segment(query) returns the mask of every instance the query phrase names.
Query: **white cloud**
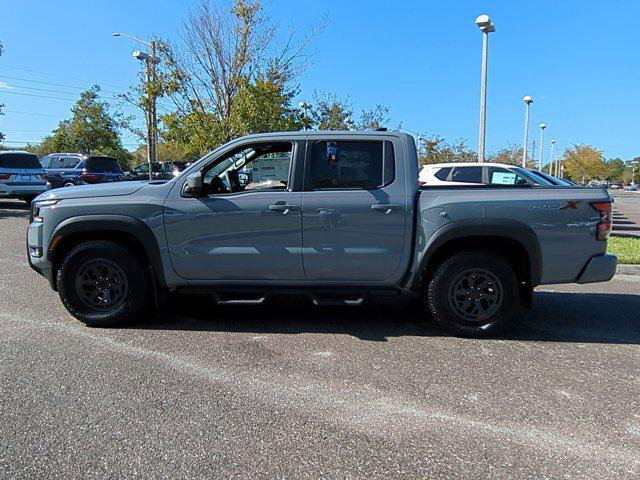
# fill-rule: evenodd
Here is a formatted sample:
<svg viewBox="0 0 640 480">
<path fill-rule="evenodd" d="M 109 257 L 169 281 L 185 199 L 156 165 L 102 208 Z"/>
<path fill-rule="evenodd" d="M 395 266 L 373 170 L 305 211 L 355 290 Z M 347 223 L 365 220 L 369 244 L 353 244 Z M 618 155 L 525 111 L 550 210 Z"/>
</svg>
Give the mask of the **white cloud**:
<svg viewBox="0 0 640 480">
<path fill-rule="evenodd" d="M 4 82 L 0 82 L 0 88 L 13 89 L 14 89 L 14 87 Z"/>
</svg>

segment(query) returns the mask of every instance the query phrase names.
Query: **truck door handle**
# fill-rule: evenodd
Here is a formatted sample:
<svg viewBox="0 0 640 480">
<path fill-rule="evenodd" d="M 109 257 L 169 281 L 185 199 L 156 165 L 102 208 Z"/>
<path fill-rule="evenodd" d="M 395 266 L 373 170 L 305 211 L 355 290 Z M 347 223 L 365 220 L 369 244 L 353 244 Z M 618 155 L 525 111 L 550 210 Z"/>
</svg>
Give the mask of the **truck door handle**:
<svg viewBox="0 0 640 480">
<path fill-rule="evenodd" d="M 278 202 L 278 203 L 267 206 L 270 211 L 283 212 L 281 213 L 286 214 L 290 211 L 296 211 L 300 208 L 296 205 L 290 205 L 283 202 L 282 203 Z"/>
<path fill-rule="evenodd" d="M 370 206 L 373 211 L 382 211 L 387 214 L 391 212 L 393 210 L 397 210 L 401 208 L 400 205 L 386 204 L 374 204 Z"/>
</svg>

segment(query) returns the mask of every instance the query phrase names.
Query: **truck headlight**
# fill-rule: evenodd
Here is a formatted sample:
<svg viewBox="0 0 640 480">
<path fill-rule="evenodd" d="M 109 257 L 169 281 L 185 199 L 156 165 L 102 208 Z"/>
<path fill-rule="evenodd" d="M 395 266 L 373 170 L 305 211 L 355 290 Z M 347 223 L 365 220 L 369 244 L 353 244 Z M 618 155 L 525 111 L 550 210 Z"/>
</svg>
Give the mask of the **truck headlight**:
<svg viewBox="0 0 640 480">
<path fill-rule="evenodd" d="M 50 207 L 58 203 L 59 200 L 44 200 L 42 201 L 36 201 L 32 203 L 31 210 L 31 221 L 42 222 L 41 212 L 43 208 Z"/>
</svg>

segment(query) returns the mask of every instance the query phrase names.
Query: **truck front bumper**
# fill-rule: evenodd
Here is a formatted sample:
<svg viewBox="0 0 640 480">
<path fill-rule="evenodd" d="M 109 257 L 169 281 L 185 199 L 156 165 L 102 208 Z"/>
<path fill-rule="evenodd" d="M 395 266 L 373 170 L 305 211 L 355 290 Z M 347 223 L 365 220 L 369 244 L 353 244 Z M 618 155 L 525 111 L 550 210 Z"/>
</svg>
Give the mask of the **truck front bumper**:
<svg viewBox="0 0 640 480">
<path fill-rule="evenodd" d="M 43 249 L 43 226 L 42 222 L 33 221 L 28 227 L 27 232 L 27 255 L 29 264 L 31 268 L 47 279 L 51 287 L 55 290 L 55 280 L 53 276 L 53 267 L 51 263 L 46 257 L 46 253 Z"/>
<path fill-rule="evenodd" d="M 581 284 L 609 281 L 615 275 L 617 263 L 617 258 L 615 255 L 607 254 L 592 257 L 587 263 L 576 281 Z"/>
</svg>

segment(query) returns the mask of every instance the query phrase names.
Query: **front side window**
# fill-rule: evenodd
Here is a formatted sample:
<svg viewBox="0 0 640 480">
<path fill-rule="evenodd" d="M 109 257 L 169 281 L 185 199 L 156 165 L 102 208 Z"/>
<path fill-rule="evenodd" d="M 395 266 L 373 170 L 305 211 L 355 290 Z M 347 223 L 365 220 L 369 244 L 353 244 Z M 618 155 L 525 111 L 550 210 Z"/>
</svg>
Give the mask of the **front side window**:
<svg viewBox="0 0 640 480">
<path fill-rule="evenodd" d="M 530 183 L 515 172 L 507 169 L 496 167 L 488 167 L 488 180 L 490 184 L 497 185 L 527 185 Z"/>
<path fill-rule="evenodd" d="M 394 178 L 395 170 L 393 146 L 391 142 L 385 141 L 319 141 L 314 144 L 311 161 L 311 188 L 316 189 L 373 189 L 380 188 L 391 183 Z"/>
<path fill-rule="evenodd" d="M 469 166 L 467 167 L 455 167 L 453 171 L 451 180 L 454 182 L 482 184 L 482 167 L 477 167 Z"/>
<path fill-rule="evenodd" d="M 223 194 L 264 190 L 286 190 L 288 185 L 293 155 L 293 145 L 289 143 L 275 143 L 277 144 L 257 145 L 243 148 L 215 161 L 203 171 L 203 178 L 206 195 Z"/>
</svg>

